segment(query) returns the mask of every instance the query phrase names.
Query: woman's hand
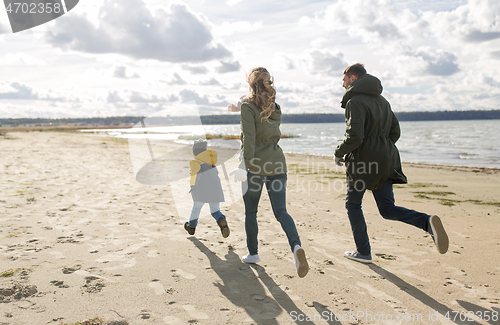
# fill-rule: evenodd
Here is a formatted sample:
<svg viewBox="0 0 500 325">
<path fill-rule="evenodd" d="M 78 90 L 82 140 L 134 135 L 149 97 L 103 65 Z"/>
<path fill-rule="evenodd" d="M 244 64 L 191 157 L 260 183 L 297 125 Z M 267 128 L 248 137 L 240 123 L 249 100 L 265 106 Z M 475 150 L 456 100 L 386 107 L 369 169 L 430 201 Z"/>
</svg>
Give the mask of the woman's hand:
<svg viewBox="0 0 500 325">
<path fill-rule="evenodd" d="M 228 111 L 233 112 L 238 112 L 240 111 L 240 107 L 237 106 L 233 104 L 229 104 L 231 105 L 228 105 Z"/>
<path fill-rule="evenodd" d="M 245 96 L 241 96 L 240 99 L 236 105 L 232 104 L 228 105 L 228 111 L 233 112 L 239 112 L 241 109 L 241 104 L 245 101 L 247 100 L 247 96 L 243 95 Z"/>
</svg>

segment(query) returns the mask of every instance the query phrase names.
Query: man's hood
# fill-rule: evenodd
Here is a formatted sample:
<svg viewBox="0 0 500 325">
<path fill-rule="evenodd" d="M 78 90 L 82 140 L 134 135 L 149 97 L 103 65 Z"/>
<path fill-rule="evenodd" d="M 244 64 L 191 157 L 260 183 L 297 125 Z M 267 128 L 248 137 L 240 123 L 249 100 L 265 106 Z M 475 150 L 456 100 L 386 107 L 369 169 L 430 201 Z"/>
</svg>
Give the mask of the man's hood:
<svg viewBox="0 0 500 325">
<path fill-rule="evenodd" d="M 367 75 L 362 76 L 353 82 L 346 90 L 341 102 L 341 107 L 345 108 L 347 103 L 351 98 L 357 94 L 364 94 L 368 95 L 375 96 L 381 95 L 383 88 L 379 79 L 369 74 L 365 74 Z"/>
</svg>

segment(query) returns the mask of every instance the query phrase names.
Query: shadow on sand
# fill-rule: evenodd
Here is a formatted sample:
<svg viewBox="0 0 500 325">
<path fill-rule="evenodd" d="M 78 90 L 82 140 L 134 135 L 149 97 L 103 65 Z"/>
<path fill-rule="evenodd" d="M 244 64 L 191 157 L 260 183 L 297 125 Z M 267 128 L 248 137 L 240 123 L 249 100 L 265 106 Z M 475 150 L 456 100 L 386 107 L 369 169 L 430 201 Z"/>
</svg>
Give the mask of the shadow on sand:
<svg viewBox="0 0 500 325">
<path fill-rule="evenodd" d="M 220 258 L 195 237 L 190 237 L 189 240 L 209 259 L 211 267 L 220 278 L 222 282 L 215 282 L 214 284 L 227 299 L 236 306 L 243 308 L 251 320 L 258 324 L 273 325 L 279 322 L 275 319 L 284 312 L 291 316 L 286 316 L 290 323 L 305 324 L 315 324 L 304 317 L 302 322 L 298 317 L 291 317 L 294 315 L 306 315 L 296 305 L 292 300 L 275 282 L 266 272 L 264 267 L 254 264 L 247 264 L 242 262 L 237 254 L 229 248 L 224 260 Z M 270 297 L 267 293 L 271 293 Z"/>
<path fill-rule="evenodd" d="M 456 317 L 458 311 L 455 311 L 446 306 L 412 285 L 406 282 L 394 274 L 386 270 L 375 264 L 370 264 L 369 267 L 375 272 L 389 281 L 400 289 L 429 307 L 435 311 L 431 314 L 434 318 L 429 322 L 438 323 L 436 316 L 439 320 L 439 323 L 447 318 L 452 322 L 458 324 L 480 324 L 472 318 L 464 318 L 464 314 L 460 319 L 460 314 Z M 457 301 L 460 305 L 466 309 L 474 312 L 485 309 L 467 302 Z M 430 315 L 423 315 L 423 321 L 429 321 Z"/>
<path fill-rule="evenodd" d="M 457 300 L 460 306 L 461 306 L 469 312 L 462 315 L 458 315 L 464 317 L 473 318 L 472 315 L 473 314 L 489 324 L 500 325 L 500 308 L 491 307 L 493 308 L 491 310 L 471 303 L 460 300 Z"/>
</svg>

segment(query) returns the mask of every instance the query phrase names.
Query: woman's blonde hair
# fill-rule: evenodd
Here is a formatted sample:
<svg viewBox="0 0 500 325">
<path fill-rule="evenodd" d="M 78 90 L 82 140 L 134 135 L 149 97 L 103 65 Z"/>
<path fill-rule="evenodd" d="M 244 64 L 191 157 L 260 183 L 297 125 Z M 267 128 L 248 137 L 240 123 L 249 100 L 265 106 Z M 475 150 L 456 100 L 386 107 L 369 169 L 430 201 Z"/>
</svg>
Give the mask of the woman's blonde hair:
<svg viewBox="0 0 500 325">
<path fill-rule="evenodd" d="M 275 109 L 275 105 L 276 91 L 273 85 L 273 78 L 270 74 L 266 69 L 262 67 L 258 67 L 253 69 L 247 77 L 247 81 L 249 84 L 251 95 L 247 98 L 254 103 L 260 108 L 262 109 L 261 116 L 262 118 L 267 120 Z"/>
</svg>

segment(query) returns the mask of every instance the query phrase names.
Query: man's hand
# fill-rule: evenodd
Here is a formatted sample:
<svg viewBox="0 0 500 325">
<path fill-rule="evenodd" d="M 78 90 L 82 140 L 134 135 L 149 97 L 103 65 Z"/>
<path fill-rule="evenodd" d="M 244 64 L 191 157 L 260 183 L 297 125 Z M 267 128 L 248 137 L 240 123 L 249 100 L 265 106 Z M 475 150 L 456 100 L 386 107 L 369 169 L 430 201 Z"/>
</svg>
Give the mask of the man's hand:
<svg viewBox="0 0 500 325">
<path fill-rule="evenodd" d="M 238 182 L 239 181 L 243 182 L 247 180 L 247 171 L 244 170 L 240 168 L 237 168 L 235 169 L 229 173 L 230 176 L 234 175 L 234 182 Z"/>
<path fill-rule="evenodd" d="M 343 162 L 344 164 L 345 162 L 344 158 L 341 158 L 334 156 L 335 164 L 339 166 L 343 166 Z"/>
</svg>

